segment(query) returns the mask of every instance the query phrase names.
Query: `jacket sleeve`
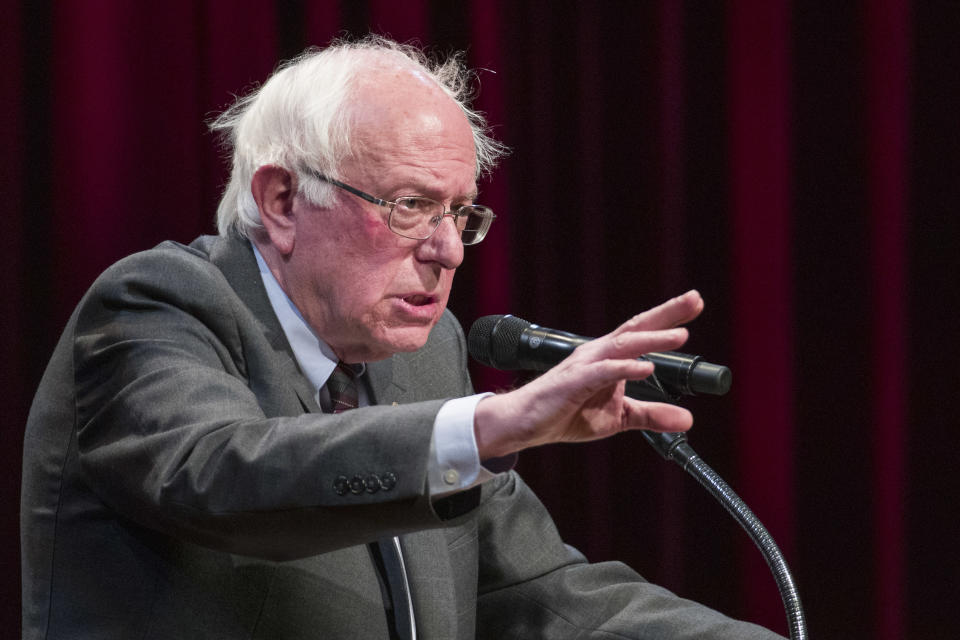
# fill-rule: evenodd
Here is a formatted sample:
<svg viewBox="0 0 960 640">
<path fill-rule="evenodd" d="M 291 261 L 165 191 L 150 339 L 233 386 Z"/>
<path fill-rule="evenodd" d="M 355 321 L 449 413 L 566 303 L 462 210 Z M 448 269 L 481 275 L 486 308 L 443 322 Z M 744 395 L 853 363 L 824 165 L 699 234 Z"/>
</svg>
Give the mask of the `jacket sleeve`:
<svg viewBox="0 0 960 640">
<path fill-rule="evenodd" d="M 781 637 L 761 627 L 732 619 L 698 603 L 681 598 L 667 590 L 648 582 L 623 563 L 611 562 L 591 564 L 575 549 L 563 543 L 548 513 L 533 493 L 514 472 L 490 486 L 479 515 L 479 590 L 477 618 L 478 639 L 521 638 L 618 638 L 691 640 L 695 639 L 770 640 Z"/>
<path fill-rule="evenodd" d="M 214 266 L 182 248 L 148 252 L 121 261 L 97 281 L 81 304 L 76 321 L 73 350 L 78 455 L 83 479 L 104 503 L 136 523 L 185 540 L 226 551 L 274 559 L 307 556 L 392 535 L 442 525 L 426 497 L 426 465 L 433 420 L 443 401 L 370 407 L 339 415 L 303 413 L 287 379 L 300 375 L 290 358 L 277 357 L 259 325 Z M 397 483 L 389 489 L 342 495 L 336 491 L 337 478 L 391 472 Z M 451 384 L 450 396 L 460 390 Z"/>
</svg>

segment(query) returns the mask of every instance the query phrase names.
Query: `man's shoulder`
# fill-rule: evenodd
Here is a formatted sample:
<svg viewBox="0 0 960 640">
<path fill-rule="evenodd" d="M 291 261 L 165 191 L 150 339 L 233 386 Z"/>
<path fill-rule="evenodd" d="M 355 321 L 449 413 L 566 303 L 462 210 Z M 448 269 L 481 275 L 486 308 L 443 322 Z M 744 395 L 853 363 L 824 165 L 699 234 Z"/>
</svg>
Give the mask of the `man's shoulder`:
<svg viewBox="0 0 960 640">
<path fill-rule="evenodd" d="M 232 252 L 239 256 L 234 261 L 242 266 L 231 265 L 216 254 L 222 250 L 223 240 L 216 238 L 201 238 L 188 245 L 167 241 L 147 250 L 130 255 L 113 264 L 101 274 L 86 293 L 75 311 L 75 327 L 78 332 L 98 331 L 119 319 L 145 327 L 160 318 L 169 324 L 176 321 L 198 322 L 217 332 L 235 332 L 239 323 L 256 329 L 259 325 L 250 307 L 251 300 L 256 301 L 258 281 L 255 258 L 242 256 L 244 251 L 251 252 L 248 245 L 236 244 Z M 239 273 L 229 273 L 231 268 Z"/>
<path fill-rule="evenodd" d="M 459 397 L 471 393 L 468 375 L 466 371 L 466 343 L 460 324 L 451 312 L 445 311 L 432 330 L 426 344 L 416 351 L 397 353 L 391 358 L 394 366 L 393 373 L 397 381 L 410 380 L 416 381 L 420 390 L 429 389 L 429 395 L 419 399 L 438 397 Z"/>
<path fill-rule="evenodd" d="M 459 352 L 464 351 L 466 343 L 463 328 L 453 313 L 448 308 L 443 313 L 431 332 L 427 342 L 420 351 L 431 351 L 438 350 L 446 352 L 454 351 Z"/>
<path fill-rule="evenodd" d="M 217 252 L 223 252 L 222 246 L 232 241 L 224 237 L 204 235 L 198 237 L 187 245 L 173 240 L 166 240 L 149 249 L 132 254 L 122 259 L 107 269 L 105 273 L 129 271 L 138 268 L 149 268 L 153 271 L 163 273 L 173 269 L 190 269 L 205 271 L 215 268 L 213 257 Z"/>
<path fill-rule="evenodd" d="M 136 293 L 150 295 L 172 290 L 189 297 L 201 297 L 213 295 L 217 290 L 228 285 L 226 278 L 212 256 L 224 239 L 214 236 L 202 236 L 187 245 L 174 241 L 165 241 L 150 249 L 129 255 L 110 266 L 100 275 L 91 287 L 90 293 L 95 296 Z"/>
<path fill-rule="evenodd" d="M 445 309 L 433 331 L 433 333 L 440 335 L 452 335 L 462 337 L 464 334 L 462 326 L 452 311 Z"/>
<path fill-rule="evenodd" d="M 96 281 L 116 279 L 132 274 L 154 274 L 161 275 L 184 269 L 202 271 L 209 269 L 211 265 L 208 236 L 202 236 L 188 245 L 172 240 L 164 241 L 154 247 L 128 255 L 107 268 Z"/>
</svg>

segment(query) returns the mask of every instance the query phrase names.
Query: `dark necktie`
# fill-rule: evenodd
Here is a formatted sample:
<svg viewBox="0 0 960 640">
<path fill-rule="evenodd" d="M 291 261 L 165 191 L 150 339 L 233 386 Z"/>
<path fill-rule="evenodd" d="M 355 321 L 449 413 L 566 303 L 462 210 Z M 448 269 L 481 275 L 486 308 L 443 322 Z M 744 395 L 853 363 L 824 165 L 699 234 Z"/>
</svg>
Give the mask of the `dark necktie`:
<svg viewBox="0 0 960 640">
<path fill-rule="evenodd" d="M 331 412 L 336 414 L 359 407 L 358 390 L 356 383 L 354 371 L 346 363 L 339 362 L 330 376 L 326 385 L 331 399 Z"/>
<path fill-rule="evenodd" d="M 415 640 L 416 633 L 408 582 L 405 571 L 398 538 L 392 537 L 369 544 L 375 563 L 385 576 L 389 592 L 388 619 L 392 626 L 391 635 L 398 640 Z M 355 374 L 348 364 L 339 362 L 328 380 L 326 385 L 330 396 L 331 412 L 336 414 L 359 407 L 359 397 Z"/>
</svg>

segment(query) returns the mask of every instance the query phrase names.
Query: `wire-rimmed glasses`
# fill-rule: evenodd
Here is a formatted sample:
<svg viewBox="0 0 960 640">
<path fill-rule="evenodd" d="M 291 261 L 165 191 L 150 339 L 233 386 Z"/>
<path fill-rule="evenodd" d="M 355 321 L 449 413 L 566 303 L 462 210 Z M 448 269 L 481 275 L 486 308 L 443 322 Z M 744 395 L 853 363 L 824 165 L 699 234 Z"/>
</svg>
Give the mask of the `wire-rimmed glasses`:
<svg viewBox="0 0 960 640">
<path fill-rule="evenodd" d="M 433 234 L 447 215 L 452 217 L 464 245 L 473 245 L 482 241 L 496 216 L 490 208 L 477 204 L 459 205 L 447 210 L 443 204 L 432 199 L 422 196 L 400 196 L 394 202 L 378 198 L 344 183 L 321 174 L 312 169 L 305 168 L 315 177 L 376 205 L 390 209 L 386 223 L 391 231 L 403 237 L 416 240 L 425 240 Z"/>
</svg>

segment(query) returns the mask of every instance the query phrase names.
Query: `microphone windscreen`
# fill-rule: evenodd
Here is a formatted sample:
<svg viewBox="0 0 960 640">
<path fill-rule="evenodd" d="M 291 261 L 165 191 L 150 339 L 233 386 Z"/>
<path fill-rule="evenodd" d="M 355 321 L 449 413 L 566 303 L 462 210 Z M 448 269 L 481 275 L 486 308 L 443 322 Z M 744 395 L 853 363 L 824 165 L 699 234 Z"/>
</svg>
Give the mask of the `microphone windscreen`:
<svg viewBox="0 0 960 640">
<path fill-rule="evenodd" d="M 531 326 L 531 323 L 511 315 L 490 315 L 479 318 L 472 325 L 468 335 L 468 351 L 473 358 L 488 366 L 506 370 L 519 368 L 518 351 L 522 334 L 525 329 Z"/>
</svg>

